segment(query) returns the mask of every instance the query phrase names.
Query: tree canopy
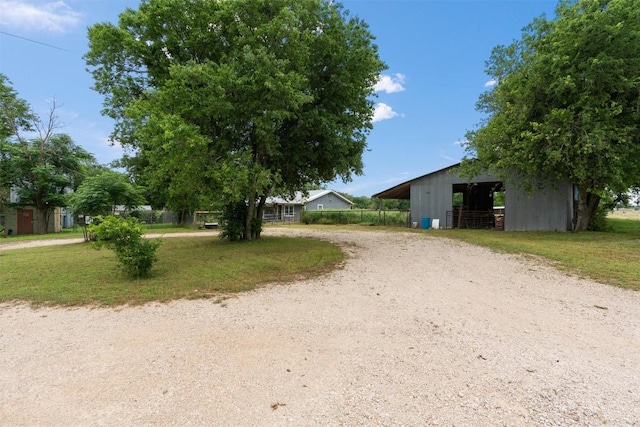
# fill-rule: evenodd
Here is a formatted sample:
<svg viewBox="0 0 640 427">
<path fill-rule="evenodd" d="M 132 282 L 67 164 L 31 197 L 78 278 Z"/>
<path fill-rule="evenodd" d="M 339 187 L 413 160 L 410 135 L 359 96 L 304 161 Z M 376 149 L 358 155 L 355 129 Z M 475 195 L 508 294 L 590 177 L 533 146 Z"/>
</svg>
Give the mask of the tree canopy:
<svg viewBox="0 0 640 427">
<path fill-rule="evenodd" d="M 33 130 L 31 128 L 32 113 L 29 106 L 25 101 L 19 98 L 17 92 L 11 87 L 11 83 L 5 75 L 0 74 L 0 211 L 3 211 L 5 207 L 9 202 L 10 191 L 16 172 L 11 162 L 11 146 L 9 143 L 16 132 Z"/>
<path fill-rule="evenodd" d="M 523 29 L 522 38 L 507 46 L 496 46 L 487 62 L 487 72 L 498 84 L 480 97 L 477 108 L 488 116 L 479 128 L 468 133 L 466 165 L 476 169 L 484 169 L 505 177 L 516 173 L 526 190 L 534 190 L 545 184 L 562 180 L 576 184 L 578 189 L 576 230 L 586 230 L 603 194 L 608 191 L 623 193 L 640 182 L 640 9 L 636 0 L 563 0 L 557 6 L 555 19 L 549 20 L 542 16 Z"/>
<path fill-rule="evenodd" d="M 324 0 L 245 0 L 231 1 L 175 0 L 143 0 L 138 10 L 128 9 L 120 15 L 118 25 L 96 24 L 89 29 L 90 49 L 85 58 L 95 78 L 95 89 L 105 96 L 104 112 L 117 121 L 112 137 L 134 150 L 135 163 L 148 186 L 165 189 L 169 208 L 185 201 L 192 209 L 204 207 L 202 203 L 219 203 L 236 206 L 239 201 L 246 201 L 245 238 L 259 237 L 259 227 L 252 227 L 268 196 L 290 194 L 310 184 L 319 184 L 340 177 L 346 181 L 363 170 L 362 155 L 371 126 L 373 86 L 384 67 L 366 23 L 346 13 L 339 4 Z"/>
<path fill-rule="evenodd" d="M 130 210 L 135 208 L 144 204 L 143 189 L 137 187 L 130 183 L 126 175 L 116 172 L 110 171 L 86 178 L 74 193 L 70 195 L 70 206 L 74 213 L 93 216 L 104 215 L 104 216 L 112 214 L 116 205 L 121 205 Z"/>
<path fill-rule="evenodd" d="M 83 178 L 88 167 L 96 163 L 94 157 L 84 149 L 74 143 L 68 135 L 55 132 L 58 126 L 55 101 L 52 106 L 47 120 L 42 122 L 25 101 L 18 98 L 17 93 L 12 89 L 6 76 L 0 75 L 0 189 L 4 189 L 0 197 L 6 196 L 11 188 L 15 189 L 19 198 L 17 205 L 35 207 L 39 216 L 38 227 L 34 231 L 39 234 L 47 232 L 50 218 L 55 208 L 66 206 L 67 198 L 66 193 L 77 188 Z"/>
</svg>

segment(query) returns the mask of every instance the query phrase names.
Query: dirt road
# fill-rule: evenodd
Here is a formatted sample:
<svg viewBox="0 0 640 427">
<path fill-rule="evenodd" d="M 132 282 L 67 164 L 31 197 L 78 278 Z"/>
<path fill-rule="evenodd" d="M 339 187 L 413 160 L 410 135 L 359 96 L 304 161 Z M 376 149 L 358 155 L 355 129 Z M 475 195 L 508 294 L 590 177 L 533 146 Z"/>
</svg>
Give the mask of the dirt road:
<svg viewBox="0 0 640 427">
<path fill-rule="evenodd" d="M 422 425 L 459 426 L 640 426 L 640 294 L 566 276 L 541 263 L 416 233 L 354 232 L 317 232 L 293 229 L 267 229 L 267 233 L 305 234 L 335 241 L 350 255 L 343 268 L 322 277 L 297 283 L 270 286 L 217 303 L 210 300 L 187 301 L 112 309 L 32 309 L 22 304 L 0 305 L 0 425 L 106 425 L 328 426 Z"/>
</svg>

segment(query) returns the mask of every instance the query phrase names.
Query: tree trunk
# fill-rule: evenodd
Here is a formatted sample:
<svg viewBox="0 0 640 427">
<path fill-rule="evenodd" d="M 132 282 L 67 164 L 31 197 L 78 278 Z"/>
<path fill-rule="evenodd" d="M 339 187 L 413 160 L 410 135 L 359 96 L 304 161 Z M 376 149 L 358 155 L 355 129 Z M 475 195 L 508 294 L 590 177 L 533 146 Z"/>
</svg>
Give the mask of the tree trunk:
<svg viewBox="0 0 640 427">
<path fill-rule="evenodd" d="M 48 234 L 48 227 L 50 215 L 50 210 L 46 209 L 36 209 L 39 220 L 37 226 L 34 230 L 34 234 Z"/>
<path fill-rule="evenodd" d="M 178 221 L 177 225 L 179 226 L 183 226 L 185 224 L 185 220 L 187 216 L 188 212 L 184 210 L 180 210 L 178 213 L 177 218 L 178 216 Z"/>
<path fill-rule="evenodd" d="M 266 203 L 267 195 L 262 195 L 264 196 L 261 196 L 257 206 L 256 214 L 256 218 L 260 220 L 260 227 L 256 230 L 255 229 L 254 238 L 259 239 L 261 235 L 262 221 L 265 203 Z"/>
<path fill-rule="evenodd" d="M 253 236 L 252 229 L 252 221 L 255 216 L 256 204 L 256 190 L 252 189 L 248 197 L 248 203 L 245 224 L 245 232 L 244 237 L 243 235 L 244 240 L 251 240 Z"/>
<path fill-rule="evenodd" d="M 593 194 L 589 194 L 587 198 L 587 204 L 589 215 L 589 222 L 596 214 L 601 198 L 599 195 Z"/>
<path fill-rule="evenodd" d="M 600 196 L 586 192 L 586 186 L 579 186 L 578 202 L 575 226 L 574 227 L 574 231 L 586 231 L 588 228 L 590 220 L 597 210 L 600 199 Z"/>
</svg>

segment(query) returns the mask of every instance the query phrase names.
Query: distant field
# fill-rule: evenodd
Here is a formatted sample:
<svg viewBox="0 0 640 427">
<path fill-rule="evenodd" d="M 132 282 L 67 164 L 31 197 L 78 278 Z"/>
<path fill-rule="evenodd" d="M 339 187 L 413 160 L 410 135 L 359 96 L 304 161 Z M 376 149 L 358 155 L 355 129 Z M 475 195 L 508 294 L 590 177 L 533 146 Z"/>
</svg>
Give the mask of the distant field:
<svg viewBox="0 0 640 427">
<path fill-rule="evenodd" d="M 640 209 L 636 210 L 632 208 L 625 208 L 621 209 L 618 209 L 610 213 L 608 217 L 612 218 L 629 219 L 640 220 Z"/>
</svg>

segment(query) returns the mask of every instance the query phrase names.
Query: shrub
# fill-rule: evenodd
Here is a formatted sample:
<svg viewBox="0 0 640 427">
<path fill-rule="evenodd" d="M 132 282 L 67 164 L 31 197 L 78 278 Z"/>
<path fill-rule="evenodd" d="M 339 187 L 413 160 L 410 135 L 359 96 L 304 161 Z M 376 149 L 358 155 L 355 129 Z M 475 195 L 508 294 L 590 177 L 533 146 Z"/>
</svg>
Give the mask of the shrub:
<svg viewBox="0 0 640 427">
<path fill-rule="evenodd" d="M 318 224 L 325 225 L 333 225 L 337 223 L 332 219 L 328 217 L 321 217 L 314 221 L 314 222 Z"/>
<path fill-rule="evenodd" d="M 591 217 L 589 221 L 588 230 L 593 231 L 611 231 L 612 227 L 608 224 L 607 217 L 610 211 L 609 207 L 605 206 L 599 205 L 597 209 Z"/>
<path fill-rule="evenodd" d="M 326 225 L 333 224 L 354 224 L 379 225 L 392 226 L 390 225 L 405 226 L 409 224 L 409 211 L 348 210 L 321 210 L 317 211 L 302 211 L 300 221 L 305 224 L 322 224 Z"/>
<path fill-rule="evenodd" d="M 239 241 L 245 238 L 247 234 L 246 226 L 247 206 L 244 201 L 240 201 L 236 202 L 232 202 L 224 206 L 220 217 L 221 223 L 221 230 L 220 237 L 232 241 Z M 261 218 L 253 218 L 251 221 L 251 238 L 255 238 L 259 237 L 262 231 L 263 222 Z"/>
<path fill-rule="evenodd" d="M 616 207 L 616 204 L 621 200 L 609 192 L 605 192 L 601 197 L 597 208 L 590 218 L 588 226 L 588 230 L 593 231 L 611 231 L 612 227 L 608 224 L 607 219 L 608 214 Z"/>
<path fill-rule="evenodd" d="M 89 227 L 89 231 L 96 236 L 96 240 L 93 244 L 94 249 L 100 249 L 104 247 L 111 249 L 115 252 L 119 263 L 130 277 L 137 278 L 147 276 L 154 263 L 157 259 L 156 251 L 161 242 L 147 240 L 142 237 L 142 229 L 137 219 L 130 217 L 125 219 L 118 216 L 108 216 L 106 217 L 99 217 L 97 221 Z"/>
<path fill-rule="evenodd" d="M 227 239 L 230 241 L 238 241 L 243 239 L 245 232 L 245 217 L 247 209 L 245 202 L 241 201 L 242 202 L 232 202 L 226 205 L 223 210 L 220 218 L 221 220 L 221 230 L 220 238 Z"/>
</svg>

